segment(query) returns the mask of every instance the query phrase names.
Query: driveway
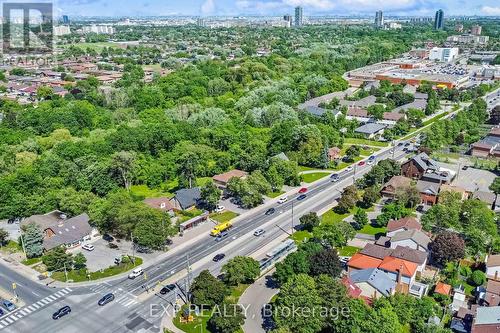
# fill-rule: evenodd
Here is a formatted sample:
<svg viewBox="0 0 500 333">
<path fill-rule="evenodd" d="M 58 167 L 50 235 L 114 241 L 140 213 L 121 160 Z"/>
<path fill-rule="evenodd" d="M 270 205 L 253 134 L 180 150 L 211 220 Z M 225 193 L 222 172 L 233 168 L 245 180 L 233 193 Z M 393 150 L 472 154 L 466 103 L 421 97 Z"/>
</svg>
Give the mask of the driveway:
<svg viewBox="0 0 500 333">
<path fill-rule="evenodd" d="M 7 220 L 0 220 L 0 227 L 9 233 L 9 239 L 13 240 L 17 242 L 18 239 L 20 235 L 20 224 L 13 223 L 8 225 Z"/>
</svg>

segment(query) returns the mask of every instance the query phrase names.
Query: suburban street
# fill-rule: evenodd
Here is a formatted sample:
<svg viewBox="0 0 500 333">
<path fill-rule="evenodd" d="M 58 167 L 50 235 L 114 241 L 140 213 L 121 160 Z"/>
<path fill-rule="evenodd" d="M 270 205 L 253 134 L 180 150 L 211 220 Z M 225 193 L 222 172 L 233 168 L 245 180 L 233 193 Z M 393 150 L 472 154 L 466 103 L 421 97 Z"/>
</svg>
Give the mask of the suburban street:
<svg viewBox="0 0 500 333">
<path fill-rule="evenodd" d="M 220 242 L 216 242 L 208 235 L 169 257 L 159 264 L 145 268 L 145 274 L 132 281 L 126 277 L 106 282 L 98 282 L 94 285 L 82 287 L 68 285 L 67 288 L 49 288 L 21 276 L 2 265 L 1 286 L 8 289 L 12 282 L 18 283 L 18 295 L 25 300 L 26 306 L 0 318 L 0 331 L 9 332 L 62 332 L 66 333 L 87 332 L 158 332 L 162 314 L 151 310 L 151 306 L 160 308 L 175 302 L 176 293 L 172 292 L 166 295 L 154 295 L 148 290 L 163 281 L 176 282 L 183 288 L 186 284 L 187 261 L 188 255 L 193 279 L 202 269 L 208 269 L 214 274 L 218 274 L 223 264 L 229 259 L 237 255 L 251 255 L 285 233 L 299 223 L 299 217 L 311 211 L 318 211 L 327 206 L 339 197 L 342 189 L 353 183 L 353 178 L 359 178 L 372 167 L 366 163 L 363 167 L 356 166 L 354 170 L 338 172 L 341 180 L 335 183 L 326 177 L 309 187 L 306 199 L 300 201 L 296 200 L 297 195 L 290 196 L 288 201 L 277 208 L 275 214 L 268 216 L 264 214 L 269 205 L 261 206 L 251 211 L 244 220 L 236 223 L 230 232 L 230 237 Z M 388 147 L 375 154 L 378 160 L 390 157 L 400 159 L 406 155 L 402 146 L 395 148 L 394 155 Z M 70 305 L 73 313 L 58 320 L 52 320 L 51 314 L 64 305 Z M 97 305 L 98 299 L 110 291 L 115 294 L 115 301 L 103 307 Z M 217 263 L 212 262 L 213 255 L 221 252 L 226 254 L 226 259 Z M 265 236 L 257 237 L 253 236 L 253 231 L 259 228 L 266 230 Z"/>
</svg>

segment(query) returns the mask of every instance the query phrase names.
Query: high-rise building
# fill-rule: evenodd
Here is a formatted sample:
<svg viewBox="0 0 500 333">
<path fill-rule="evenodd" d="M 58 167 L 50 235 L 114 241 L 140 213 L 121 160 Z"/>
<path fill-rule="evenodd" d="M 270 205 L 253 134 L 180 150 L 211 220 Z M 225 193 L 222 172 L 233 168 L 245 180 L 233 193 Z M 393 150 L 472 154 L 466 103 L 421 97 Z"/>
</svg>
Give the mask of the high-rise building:
<svg viewBox="0 0 500 333">
<path fill-rule="evenodd" d="M 444 28 L 444 14 L 443 10 L 439 9 L 440 10 L 436 11 L 434 23 L 434 28 L 435 30 L 439 30 Z"/>
<path fill-rule="evenodd" d="M 66 25 L 70 23 L 70 21 L 68 15 L 63 15 L 62 18 L 63 24 L 64 24 Z"/>
<path fill-rule="evenodd" d="M 471 34 L 478 36 L 481 35 L 482 31 L 482 27 L 479 25 L 473 25 L 471 28 Z"/>
<path fill-rule="evenodd" d="M 295 8 L 295 26 L 298 27 L 303 25 L 303 8 L 299 6 Z"/>
<path fill-rule="evenodd" d="M 375 27 L 378 28 L 382 28 L 384 24 L 383 12 L 381 11 L 376 11 L 375 20 Z"/>
<path fill-rule="evenodd" d="M 286 27 L 291 27 L 293 23 L 293 19 L 291 15 L 287 14 L 288 15 L 284 15 L 283 19 L 284 19 Z"/>
</svg>

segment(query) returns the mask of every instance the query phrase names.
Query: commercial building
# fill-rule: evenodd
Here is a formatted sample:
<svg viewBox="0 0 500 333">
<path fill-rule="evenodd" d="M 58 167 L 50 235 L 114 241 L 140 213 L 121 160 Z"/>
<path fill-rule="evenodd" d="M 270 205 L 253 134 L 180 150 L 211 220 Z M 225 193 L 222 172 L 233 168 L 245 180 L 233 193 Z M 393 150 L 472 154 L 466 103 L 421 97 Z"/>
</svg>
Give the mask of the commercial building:
<svg viewBox="0 0 500 333">
<path fill-rule="evenodd" d="M 90 33 L 103 34 L 114 34 L 115 32 L 115 30 L 113 26 L 107 25 L 98 25 L 94 24 L 92 25 L 83 27 L 83 33 L 86 34 Z"/>
<path fill-rule="evenodd" d="M 450 62 L 452 61 L 458 56 L 459 50 L 458 48 L 443 48 L 435 47 L 430 50 L 429 56 L 429 60 L 433 60 L 443 62 Z"/>
<path fill-rule="evenodd" d="M 57 36 L 61 36 L 71 34 L 70 27 L 66 25 L 61 25 L 63 26 L 55 26 L 54 29 L 54 35 Z"/>
<path fill-rule="evenodd" d="M 447 42 L 449 43 L 462 44 L 473 44 L 484 45 L 488 44 L 489 40 L 489 36 L 485 36 L 469 34 L 463 34 L 461 35 L 454 35 L 447 37 Z"/>
<path fill-rule="evenodd" d="M 291 27 L 293 23 L 293 19 L 291 15 L 287 14 L 286 16 L 285 14 L 283 18 L 285 22 L 285 26 L 287 27 Z"/>
<path fill-rule="evenodd" d="M 444 14 L 443 10 L 439 9 L 435 14 L 434 27 L 435 30 L 440 30 L 444 28 Z"/>
<path fill-rule="evenodd" d="M 303 24 L 303 8 L 299 6 L 295 8 L 295 26 L 298 27 L 302 26 Z"/>
<path fill-rule="evenodd" d="M 471 28 L 471 34 L 474 35 L 478 36 L 481 35 L 482 31 L 482 27 L 479 25 L 473 25 Z"/>
<path fill-rule="evenodd" d="M 383 12 L 381 11 L 377 11 L 375 15 L 375 27 L 378 28 L 382 28 L 384 24 Z"/>
<path fill-rule="evenodd" d="M 63 15 L 62 18 L 63 24 L 64 24 L 66 25 L 70 23 L 70 21 L 68 15 Z"/>
</svg>

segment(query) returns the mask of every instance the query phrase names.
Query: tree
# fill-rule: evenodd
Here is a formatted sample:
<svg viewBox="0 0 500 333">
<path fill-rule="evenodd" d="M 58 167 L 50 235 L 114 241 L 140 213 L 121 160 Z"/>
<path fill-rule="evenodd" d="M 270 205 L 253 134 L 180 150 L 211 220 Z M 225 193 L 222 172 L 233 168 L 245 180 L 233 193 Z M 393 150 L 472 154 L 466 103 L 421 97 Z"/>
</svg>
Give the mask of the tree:
<svg viewBox="0 0 500 333">
<path fill-rule="evenodd" d="M 278 327 L 286 327 L 293 332 L 300 333 L 316 333 L 322 328 L 324 321 L 321 315 L 321 309 L 322 299 L 316 289 L 316 284 L 313 278 L 304 274 L 300 274 L 292 277 L 281 287 L 280 292 L 277 296 L 275 303 L 274 319 Z M 295 309 L 298 315 L 288 315 L 286 311 L 291 309 Z"/>
<path fill-rule="evenodd" d="M 253 283 L 255 279 L 259 275 L 260 271 L 259 263 L 254 259 L 249 257 L 241 256 L 236 256 L 228 261 L 222 268 L 222 272 L 224 273 L 224 279 L 228 284 L 233 285 L 237 285 L 241 283 Z"/>
<path fill-rule="evenodd" d="M 341 197 L 338 202 L 338 204 L 334 209 L 340 214 L 344 214 L 350 211 L 356 204 L 358 200 L 358 196 L 357 189 L 355 185 L 351 185 L 347 187 L 346 187 L 342 193 Z"/>
<path fill-rule="evenodd" d="M 485 283 L 486 279 L 486 277 L 485 273 L 479 270 L 474 270 L 476 271 L 473 271 L 470 277 L 470 283 L 471 281 L 474 286 L 479 286 Z"/>
<path fill-rule="evenodd" d="M 224 283 L 215 278 L 208 270 L 203 270 L 193 281 L 191 288 L 192 299 L 193 303 L 199 306 L 203 305 L 205 306 L 212 307 L 223 302 L 224 298 L 229 294 L 229 290 L 224 284 Z"/>
<path fill-rule="evenodd" d="M 314 228 L 318 226 L 320 224 L 320 220 L 318 216 L 315 212 L 309 212 L 299 218 L 300 223 L 304 229 L 310 232 L 312 232 Z"/>
<path fill-rule="evenodd" d="M 65 248 L 63 246 L 59 246 L 49 251 L 42 256 L 42 263 L 46 266 L 48 271 L 57 271 L 65 269 L 67 270 L 71 270 L 73 266 L 73 257 L 71 253 L 67 253 Z"/>
<path fill-rule="evenodd" d="M 39 100 L 43 100 L 49 98 L 53 95 L 53 90 L 51 87 L 47 86 L 40 86 L 39 88 L 38 86 L 36 93 L 37 97 Z"/>
<path fill-rule="evenodd" d="M 495 194 L 499 195 L 500 193 L 500 177 L 496 177 L 492 183 L 491 185 L 490 183 L 489 189 L 495 193 Z"/>
<path fill-rule="evenodd" d="M 325 249 L 313 255 L 310 259 L 310 273 L 314 276 L 318 276 L 322 274 L 334 277 L 338 277 L 342 271 L 342 266 L 340 262 L 339 258 L 335 249 Z"/>
<path fill-rule="evenodd" d="M 368 114 L 372 115 L 375 119 L 380 120 L 383 118 L 383 115 L 385 111 L 385 107 L 383 105 L 377 104 L 373 104 L 375 105 L 370 105 L 367 110 L 368 112 Z"/>
<path fill-rule="evenodd" d="M 5 229 L 1 228 L 0 229 L 0 244 L 1 246 L 5 245 L 8 241 L 9 234 Z"/>
<path fill-rule="evenodd" d="M 366 188 L 365 189 L 362 198 L 362 202 L 364 207 L 367 208 L 371 207 L 374 203 L 378 201 L 380 197 L 380 188 L 377 186 L 373 185 Z"/>
<path fill-rule="evenodd" d="M 234 304 L 230 304 L 224 303 L 214 310 L 213 316 L 209 319 L 208 324 L 209 329 L 210 327 L 210 332 L 219 333 L 235 333 L 241 330 L 241 327 L 244 323 L 245 317 L 241 308 L 240 305 Z"/>
<path fill-rule="evenodd" d="M 43 252 L 43 234 L 39 227 L 34 223 L 29 223 L 25 228 L 23 233 L 21 242 L 23 242 L 25 247 L 26 255 L 29 258 L 40 257 Z"/>
<path fill-rule="evenodd" d="M 437 235 L 435 239 L 429 244 L 429 248 L 432 254 L 433 260 L 440 265 L 444 266 L 448 262 L 457 260 L 463 258 L 465 255 L 465 245 L 464 241 L 458 234 L 451 232 L 447 231 L 443 231 Z"/>
<path fill-rule="evenodd" d="M 134 242 L 139 245 L 152 249 L 162 249 L 165 244 L 167 238 L 175 233 L 174 228 L 171 226 L 170 217 L 166 214 L 152 208 L 142 206 L 142 209 L 138 211 L 133 205 L 129 207 L 133 209 L 123 209 L 121 212 L 121 218 L 129 220 L 130 219 L 135 218 L 135 225 L 133 232 Z"/>
<path fill-rule="evenodd" d="M 404 206 L 407 207 L 412 208 L 414 207 L 421 202 L 421 198 L 419 190 L 413 185 L 411 185 L 407 187 L 398 187 L 396 190 L 395 196 L 396 200 Z"/>
<path fill-rule="evenodd" d="M 78 270 L 87 268 L 86 267 L 87 258 L 81 253 L 77 253 L 74 258 L 73 261 L 74 269 Z"/>
<path fill-rule="evenodd" d="M 359 230 L 363 228 L 369 221 L 368 216 L 365 210 L 360 208 L 359 207 L 353 217 L 353 219 L 355 223 L 354 225 L 355 229 Z"/>
<path fill-rule="evenodd" d="M 201 188 L 201 198 L 205 205 L 206 205 L 207 209 L 211 210 L 215 209 L 220 199 L 221 193 L 222 193 L 213 182 L 207 182 L 207 184 Z"/>
<path fill-rule="evenodd" d="M 355 229 L 353 228 L 351 224 L 345 221 L 341 221 L 334 223 L 324 223 L 314 229 L 314 237 L 322 241 L 332 247 L 342 247 L 346 245 L 348 241 L 354 237 L 356 233 Z"/>
<path fill-rule="evenodd" d="M 112 155 L 112 169 L 116 171 L 119 175 L 125 188 L 129 190 L 133 180 L 135 166 L 136 156 L 134 152 L 125 151 L 121 151 Z"/>
</svg>

